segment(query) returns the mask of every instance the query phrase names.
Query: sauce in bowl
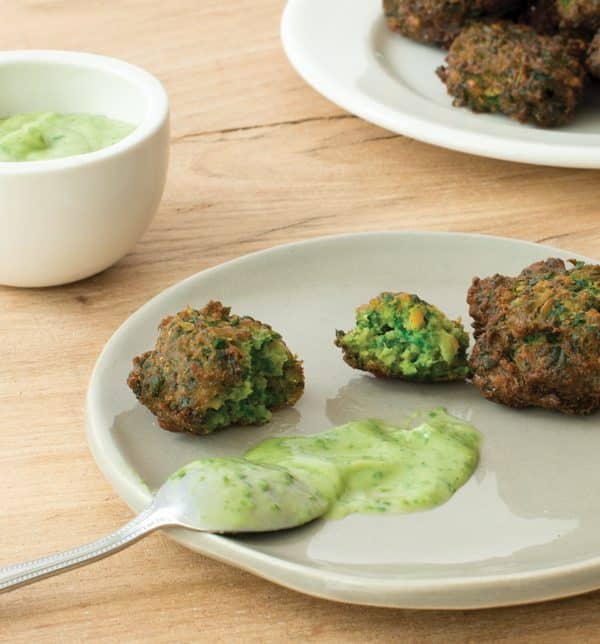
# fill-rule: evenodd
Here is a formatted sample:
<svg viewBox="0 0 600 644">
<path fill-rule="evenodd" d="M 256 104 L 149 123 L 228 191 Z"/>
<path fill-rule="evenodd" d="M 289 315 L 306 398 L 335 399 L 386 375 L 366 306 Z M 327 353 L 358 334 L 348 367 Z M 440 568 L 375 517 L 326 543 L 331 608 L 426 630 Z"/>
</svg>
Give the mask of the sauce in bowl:
<svg viewBox="0 0 600 644">
<path fill-rule="evenodd" d="M 69 114 L 62 114 L 51 112 L 32 112 L 0 118 L 0 162 L 16 162 L 46 160 L 67 157 L 96 151 L 114 144 L 124 138 L 136 128 L 132 125 L 100 115 L 75 113 Z"/>
</svg>

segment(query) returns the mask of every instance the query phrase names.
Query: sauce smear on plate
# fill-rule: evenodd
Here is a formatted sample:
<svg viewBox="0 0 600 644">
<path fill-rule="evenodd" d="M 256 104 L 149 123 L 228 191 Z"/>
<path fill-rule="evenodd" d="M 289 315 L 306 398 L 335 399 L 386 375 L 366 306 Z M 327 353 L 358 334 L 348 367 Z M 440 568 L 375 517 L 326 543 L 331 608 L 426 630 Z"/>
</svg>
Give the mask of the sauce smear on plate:
<svg viewBox="0 0 600 644">
<path fill-rule="evenodd" d="M 480 434 L 476 428 L 440 409 L 415 414 L 403 428 L 371 419 L 351 422 L 316 435 L 268 439 L 247 452 L 242 459 L 231 458 L 205 459 L 191 463 L 171 476 L 179 481 L 189 477 L 187 490 L 198 498 L 197 505 L 206 522 L 216 525 L 235 525 L 237 530 L 256 529 L 256 520 L 271 523 L 278 514 L 284 515 L 287 524 L 299 525 L 322 515 L 331 518 L 341 518 L 352 513 L 405 513 L 434 507 L 447 501 L 469 478 L 477 466 L 479 456 Z M 289 495 L 285 493 L 286 485 L 291 490 Z"/>
</svg>

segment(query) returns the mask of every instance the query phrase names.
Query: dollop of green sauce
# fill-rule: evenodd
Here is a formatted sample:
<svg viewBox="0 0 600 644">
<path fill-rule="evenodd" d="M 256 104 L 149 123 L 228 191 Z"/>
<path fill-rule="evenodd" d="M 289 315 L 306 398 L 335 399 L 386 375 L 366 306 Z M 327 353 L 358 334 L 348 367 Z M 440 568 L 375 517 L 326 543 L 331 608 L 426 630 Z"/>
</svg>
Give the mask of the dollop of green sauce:
<svg viewBox="0 0 600 644">
<path fill-rule="evenodd" d="M 92 152 L 109 146 L 121 140 L 135 129 L 133 125 L 100 115 L 74 113 L 70 114 L 62 114 L 51 112 L 33 112 L 15 115 L 5 118 L 0 118 L 0 162 L 16 162 L 46 160 L 71 156 Z"/>
<path fill-rule="evenodd" d="M 434 507 L 448 500 L 453 493 L 468 480 L 478 463 L 480 435 L 477 429 L 440 408 L 412 417 L 404 427 L 395 426 L 380 420 L 365 420 L 352 422 L 314 436 L 269 439 L 245 454 L 244 459 L 257 463 L 275 465 L 285 468 L 297 479 L 318 490 L 329 502 L 327 517 L 340 518 L 351 513 L 402 513 Z M 416 421 L 418 425 L 408 429 Z"/>
<path fill-rule="evenodd" d="M 242 459 L 204 459 L 187 465 L 172 476 L 169 482 L 178 481 L 194 492 L 201 514 L 199 518 L 213 526 L 223 525 L 223 530 L 267 530 L 300 525 L 317 517 L 341 518 L 351 513 L 405 513 L 434 507 L 447 501 L 469 478 L 477 466 L 481 436 L 476 428 L 440 408 L 412 415 L 401 427 L 372 419 L 352 422 L 316 435 L 269 439 L 248 451 Z"/>
</svg>

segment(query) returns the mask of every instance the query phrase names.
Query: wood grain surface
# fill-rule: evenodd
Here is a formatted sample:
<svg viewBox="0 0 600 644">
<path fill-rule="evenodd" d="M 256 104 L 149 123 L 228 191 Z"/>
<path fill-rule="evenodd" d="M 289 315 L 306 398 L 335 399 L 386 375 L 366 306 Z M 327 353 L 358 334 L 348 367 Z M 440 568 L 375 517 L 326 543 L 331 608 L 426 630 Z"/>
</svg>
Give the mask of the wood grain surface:
<svg viewBox="0 0 600 644">
<path fill-rule="evenodd" d="M 186 276 L 242 254 L 289 241 L 348 231 L 418 229 L 481 232 L 543 242 L 600 258 L 599 172 L 546 168 L 488 160 L 432 147 L 379 129 L 339 110 L 305 85 L 288 64 L 280 46 L 278 29 L 283 3 L 275 0 L 165 1 L 3 0 L 0 39 L 2 49 L 33 48 L 79 49 L 123 58 L 148 69 L 164 82 L 172 102 L 172 158 L 164 200 L 150 230 L 123 261 L 94 278 L 64 287 L 36 290 L 0 289 L 0 500 L 0 566 L 70 547 L 107 533 L 130 518 L 130 512 L 105 481 L 91 457 L 84 434 L 84 401 L 87 383 L 97 355 L 113 331 L 146 300 Z M 427 612 L 356 607 L 310 598 L 193 553 L 156 534 L 115 557 L 0 597 L 0 642 L 284 642 L 501 642 L 598 642 L 600 630 L 600 592 L 540 605 L 470 612 Z"/>
</svg>

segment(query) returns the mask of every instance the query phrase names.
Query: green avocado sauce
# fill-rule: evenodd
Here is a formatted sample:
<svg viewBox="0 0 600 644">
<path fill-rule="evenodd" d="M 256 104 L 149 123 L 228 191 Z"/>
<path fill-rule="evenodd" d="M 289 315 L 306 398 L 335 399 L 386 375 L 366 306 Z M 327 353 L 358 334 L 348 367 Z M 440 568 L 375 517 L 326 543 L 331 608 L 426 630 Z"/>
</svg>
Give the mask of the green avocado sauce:
<svg viewBox="0 0 600 644">
<path fill-rule="evenodd" d="M 33 112 L 15 115 L 5 118 L 0 118 L 0 162 L 15 162 L 45 160 L 77 155 L 95 151 L 109 146 L 121 140 L 135 129 L 133 125 L 98 115 L 73 113 L 68 115 L 50 112 Z"/>
<path fill-rule="evenodd" d="M 447 501 L 469 478 L 478 464 L 480 435 L 477 429 L 440 408 L 412 416 L 402 428 L 380 420 L 364 420 L 352 422 L 316 435 L 269 439 L 252 448 L 240 459 L 205 459 L 189 464 L 174 474 L 170 480 L 186 484 L 186 493 L 193 493 L 200 513 L 199 520 L 216 527 L 223 526 L 223 531 L 273 529 L 300 525 L 317 517 L 340 518 L 352 513 L 405 513 L 434 507 Z"/>
</svg>

